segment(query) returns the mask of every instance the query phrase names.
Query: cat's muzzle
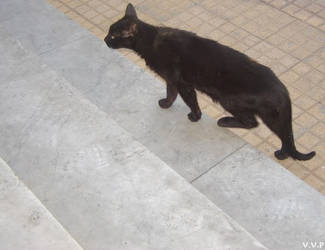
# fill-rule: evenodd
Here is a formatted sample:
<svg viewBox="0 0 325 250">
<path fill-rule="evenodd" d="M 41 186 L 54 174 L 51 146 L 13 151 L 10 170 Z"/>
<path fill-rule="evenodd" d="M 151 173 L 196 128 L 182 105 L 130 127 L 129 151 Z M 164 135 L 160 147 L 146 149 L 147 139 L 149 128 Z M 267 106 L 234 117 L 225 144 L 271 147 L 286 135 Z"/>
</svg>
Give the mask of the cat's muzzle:
<svg viewBox="0 0 325 250">
<path fill-rule="evenodd" d="M 107 35 L 104 39 L 105 42 L 109 48 L 112 48 L 112 39 L 110 35 Z"/>
</svg>

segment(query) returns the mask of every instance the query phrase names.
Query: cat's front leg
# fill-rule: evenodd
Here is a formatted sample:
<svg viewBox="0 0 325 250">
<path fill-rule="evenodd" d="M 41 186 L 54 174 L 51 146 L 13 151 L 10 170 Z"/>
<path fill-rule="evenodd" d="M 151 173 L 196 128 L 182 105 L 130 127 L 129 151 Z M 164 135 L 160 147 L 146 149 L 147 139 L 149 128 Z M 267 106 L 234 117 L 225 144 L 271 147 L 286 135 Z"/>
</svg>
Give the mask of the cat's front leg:
<svg viewBox="0 0 325 250">
<path fill-rule="evenodd" d="M 167 83 L 167 97 L 159 100 L 159 106 L 162 108 L 166 109 L 172 106 L 173 102 L 176 100 L 178 92 L 176 86 L 170 83 Z"/>
<path fill-rule="evenodd" d="M 188 115 L 189 120 L 193 122 L 200 120 L 202 114 L 200 108 L 198 104 L 197 97 L 196 93 L 194 88 L 186 85 L 179 85 L 178 88 L 179 93 L 186 104 L 190 107 L 191 111 Z"/>
</svg>

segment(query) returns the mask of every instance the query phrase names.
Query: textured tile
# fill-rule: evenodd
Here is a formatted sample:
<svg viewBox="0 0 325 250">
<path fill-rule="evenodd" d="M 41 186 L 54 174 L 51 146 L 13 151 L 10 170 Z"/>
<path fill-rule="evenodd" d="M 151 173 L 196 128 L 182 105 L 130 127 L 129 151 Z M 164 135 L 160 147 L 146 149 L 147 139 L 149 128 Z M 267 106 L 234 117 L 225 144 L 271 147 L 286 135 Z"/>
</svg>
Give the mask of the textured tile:
<svg viewBox="0 0 325 250">
<path fill-rule="evenodd" d="M 259 145 L 262 141 L 262 139 L 261 138 L 257 136 L 252 133 L 248 133 L 245 137 L 244 135 L 244 140 L 245 140 L 252 145 L 255 146 Z"/>
<path fill-rule="evenodd" d="M 280 76 L 280 79 L 284 81 L 284 83 L 288 84 L 293 83 L 297 80 L 299 79 L 299 75 L 294 72 L 295 71 L 288 71 L 284 73 Z"/>
<path fill-rule="evenodd" d="M 319 156 L 323 158 L 324 160 L 325 158 L 325 142 L 323 141 L 321 141 L 317 146 L 316 145 L 314 149 L 319 155 Z"/>
<path fill-rule="evenodd" d="M 317 119 L 315 118 L 311 115 L 307 113 L 303 113 L 303 114 L 299 116 L 299 117 L 295 119 L 295 123 L 296 122 L 300 125 L 304 127 L 310 128 L 317 123 Z"/>
<path fill-rule="evenodd" d="M 319 167 L 314 173 L 316 175 L 321 178 L 321 179 L 324 183 L 325 185 L 325 165 L 323 165 Z"/>
<path fill-rule="evenodd" d="M 204 110 L 204 113 L 208 115 L 208 116 L 216 119 L 220 117 L 223 113 L 215 107 L 213 105 L 209 104 Z"/>
<path fill-rule="evenodd" d="M 93 10 L 88 10 L 90 11 L 87 11 L 84 13 L 83 14 L 86 18 L 90 20 L 99 14 L 97 13 L 99 12 L 97 12 Z"/>
<path fill-rule="evenodd" d="M 277 8 L 281 8 L 283 7 L 288 3 L 284 0 L 273 0 L 271 3 L 271 5 Z"/>
<path fill-rule="evenodd" d="M 310 17 L 307 21 L 308 23 L 314 26 L 319 26 L 324 23 L 324 19 L 317 16 L 314 16 Z"/>
<path fill-rule="evenodd" d="M 310 172 L 300 164 L 295 162 L 296 163 L 292 164 L 289 168 L 289 171 L 296 175 L 298 177 L 302 179 L 304 179 L 308 176 Z"/>
<path fill-rule="evenodd" d="M 255 130 L 254 128 L 254 133 L 261 137 L 262 138 L 267 138 L 272 132 L 269 130 L 270 129 L 265 126 L 267 125 L 264 125 L 261 121 L 260 124 Z"/>
<path fill-rule="evenodd" d="M 306 148 L 312 148 L 319 142 L 319 138 L 315 136 L 309 132 L 305 133 L 304 135 L 300 136 L 298 140 L 296 141 L 298 142 Z"/>
<path fill-rule="evenodd" d="M 276 148 L 281 148 L 281 140 L 275 135 L 274 134 L 270 135 L 267 139 L 268 144 L 269 143 Z"/>
<path fill-rule="evenodd" d="M 296 105 L 302 109 L 307 110 L 311 107 L 316 104 L 316 101 L 309 97 L 305 95 L 300 96 L 299 98 L 295 99 L 295 105 Z"/>
<path fill-rule="evenodd" d="M 305 180 L 306 182 L 312 186 L 317 190 L 320 190 L 325 186 L 325 182 L 321 180 L 315 176 L 313 175 L 309 175 Z"/>
<path fill-rule="evenodd" d="M 299 63 L 293 67 L 293 70 L 299 74 L 302 75 L 304 75 L 309 72 L 312 68 L 307 64 L 303 62 L 301 62 Z"/>
<path fill-rule="evenodd" d="M 295 58 L 289 55 L 284 55 L 286 56 L 283 56 L 280 60 L 281 63 L 288 68 L 290 68 L 299 62 L 300 61 Z"/>
<path fill-rule="evenodd" d="M 320 138 L 325 139 L 325 125 L 324 120 L 323 122 L 319 122 L 314 126 L 311 128 L 311 131 L 312 133 Z"/>
<path fill-rule="evenodd" d="M 300 10 L 292 15 L 294 15 L 294 16 L 302 20 L 305 20 L 312 16 L 312 12 L 311 14 L 310 12 L 303 9 L 301 10 Z"/>
<path fill-rule="evenodd" d="M 292 115 L 293 119 L 295 119 L 299 116 L 304 112 L 303 109 L 299 108 L 296 104 L 295 101 L 293 105 L 292 103 Z"/>
<path fill-rule="evenodd" d="M 320 120 L 325 121 L 325 104 L 323 103 L 317 103 L 317 104 L 312 107 L 312 108 L 307 111 L 312 114 Z"/>
<path fill-rule="evenodd" d="M 306 9 L 314 13 L 316 13 L 322 10 L 323 8 L 322 6 L 316 3 L 312 3 L 312 4 L 306 7 Z"/>
<path fill-rule="evenodd" d="M 319 168 L 323 166 L 325 166 L 325 162 L 324 159 L 319 156 L 318 152 L 316 152 L 316 156 L 314 156 L 311 160 L 307 161 L 305 161 L 301 162 L 301 166 L 302 164 L 303 166 L 311 171 L 315 169 Z M 316 172 L 315 175 L 319 176 Z"/>
<path fill-rule="evenodd" d="M 301 9 L 297 6 L 293 4 L 291 4 L 282 9 L 284 11 L 287 13 L 291 14 L 292 15 L 300 10 Z"/>
</svg>

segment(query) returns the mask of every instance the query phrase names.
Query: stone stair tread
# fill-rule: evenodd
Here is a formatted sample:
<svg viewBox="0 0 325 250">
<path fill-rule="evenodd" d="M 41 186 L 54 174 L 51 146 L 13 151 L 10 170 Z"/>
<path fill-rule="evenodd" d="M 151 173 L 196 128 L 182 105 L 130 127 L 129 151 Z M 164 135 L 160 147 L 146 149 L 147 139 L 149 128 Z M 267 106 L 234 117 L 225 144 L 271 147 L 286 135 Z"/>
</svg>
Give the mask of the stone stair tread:
<svg viewBox="0 0 325 250">
<path fill-rule="evenodd" d="M 1 249 L 22 249 L 45 250 L 43 249 L 54 250 L 60 249 L 73 250 L 82 249 L 78 244 L 60 224 L 56 220 L 52 215 L 35 196 L 15 175 L 7 164 L 0 158 L 0 233 Z"/>
</svg>

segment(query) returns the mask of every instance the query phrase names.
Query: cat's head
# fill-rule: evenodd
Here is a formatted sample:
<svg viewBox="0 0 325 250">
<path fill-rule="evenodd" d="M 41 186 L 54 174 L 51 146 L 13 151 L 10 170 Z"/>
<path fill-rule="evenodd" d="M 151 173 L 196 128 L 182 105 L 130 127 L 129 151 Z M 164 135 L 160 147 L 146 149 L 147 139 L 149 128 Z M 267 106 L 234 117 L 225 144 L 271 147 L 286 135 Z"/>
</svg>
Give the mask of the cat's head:
<svg viewBox="0 0 325 250">
<path fill-rule="evenodd" d="M 135 40 L 135 36 L 137 32 L 137 21 L 138 21 L 135 9 L 132 4 L 129 3 L 126 9 L 124 17 L 119 20 L 111 25 L 108 33 L 104 40 L 106 42 L 107 46 L 114 49 L 121 48 L 131 48 L 134 46 Z"/>
</svg>

